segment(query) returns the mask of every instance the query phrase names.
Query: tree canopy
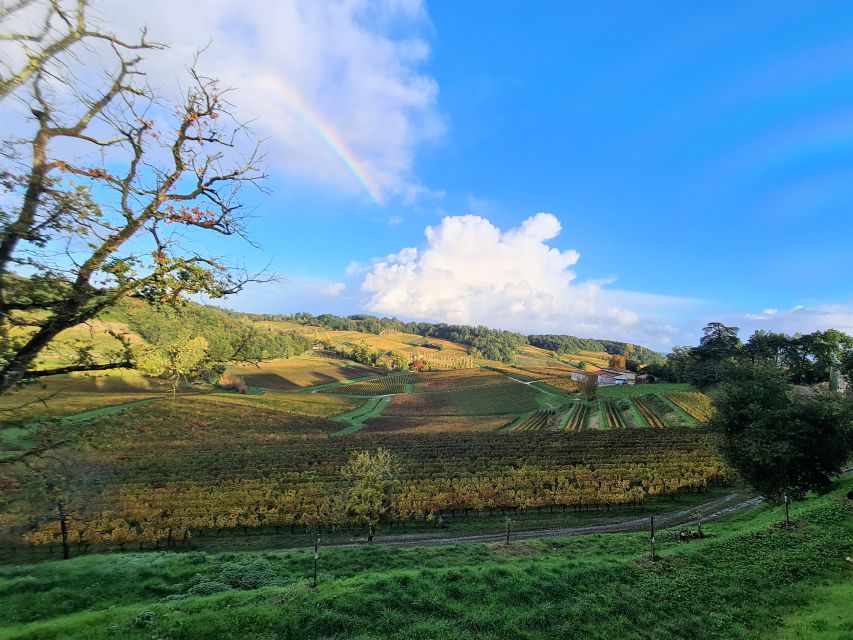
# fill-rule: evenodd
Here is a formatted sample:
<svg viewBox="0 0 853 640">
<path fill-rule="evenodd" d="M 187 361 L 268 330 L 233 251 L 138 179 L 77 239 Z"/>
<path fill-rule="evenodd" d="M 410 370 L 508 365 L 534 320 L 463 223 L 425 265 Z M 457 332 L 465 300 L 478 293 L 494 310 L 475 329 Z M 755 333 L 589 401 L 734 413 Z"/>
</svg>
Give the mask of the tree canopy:
<svg viewBox="0 0 853 640">
<path fill-rule="evenodd" d="M 795 399 L 783 371 L 769 364 L 738 363 L 727 367 L 725 381 L 721 386 L 714 404 L 716 410 L 709 427 L 721 435 L 721 452 L 729 465 L 738 470 L 744 479 L 769 500 L 778 500 L 784 495 L 799 499 L 809 491 L 824 491 L 829 488 L 832 476 L 839 473 L 853 451 L 853 418 L 849 400 L 837 393 L 820 393 L 804 399 Z"/>
</svg>

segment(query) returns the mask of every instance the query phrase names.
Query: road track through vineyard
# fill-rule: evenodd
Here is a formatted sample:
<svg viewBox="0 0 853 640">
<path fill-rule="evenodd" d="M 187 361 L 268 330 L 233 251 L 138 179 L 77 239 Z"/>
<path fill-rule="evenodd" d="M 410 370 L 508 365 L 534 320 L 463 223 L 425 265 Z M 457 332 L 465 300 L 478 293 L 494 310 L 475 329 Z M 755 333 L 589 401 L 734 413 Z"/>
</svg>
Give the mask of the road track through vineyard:
<svg viewBox="0 0 853 640">
<path fill-rule="evenodd" d="M 703 523 L 761 504 L 764 500 L 745 490 L 737 490 L 725 496 L 681 510 L 654 514 L 657 529 L 664 529 L 695 523 L 697 510 L 703 514 Z M 553 537 L 567 537 L 605 533 L 625 533 L 645 531 L 649 529 L 649 516 L 640 516 L 614 522 L 572 527 L 511 531 L 511 541 L 526 539 Z M 451 545 L 471 543 L 498 543 L 507 540 L 505 531 L 492 534 L 487 534 L 460 536 L 438 536 L 430 537 L 414 535 L 387 536 L 374 538 L 373 546 L 397 547 L 421 547 Z M 355 542 L 329 545 L 325 548 L 358 548 L 366 546 L 366 542 Z"/>
<path fill-rule="evenodd" d="M 697 512 L 701 512 L 703 522 L 710 522 L 743 510 L 758 506 L 764 502 L 762 498 L 747 489 L 739 489 L 721 497 L 680 510 L 654 514 L 657 531 L 685 525 L 695 524 Z M 555 537 L 569 537 L 607 533 L 627 533 L 648 531 L 649 527 L 649 516 L 634 517 L 609 523 L 561 528 L 511 531 L 511 541 Z M 430 537 L 412 535 L 389 536 L 374 538 L 373 546 L 398 547 L 420 547 L 439 546 L 472 543 L 503 543 L 506 539 L 505 531 L 492 534 L 462 536 Z M 325 548 L 358 548 L 366 546 L 366 542 L 349 543 L 329 545 Z M 848 466 L 842 469 L 839 477 L 853 472 L 853 466 Z"/>
</svg>

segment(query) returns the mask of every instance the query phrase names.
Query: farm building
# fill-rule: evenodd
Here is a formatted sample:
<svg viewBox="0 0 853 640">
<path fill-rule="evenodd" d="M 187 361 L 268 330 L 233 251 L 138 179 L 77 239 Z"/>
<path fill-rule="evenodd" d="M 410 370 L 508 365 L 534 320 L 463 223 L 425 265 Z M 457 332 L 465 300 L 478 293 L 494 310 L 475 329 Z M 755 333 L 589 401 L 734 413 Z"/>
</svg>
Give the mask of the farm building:
<svg viewBox="0 0 853 640">
<path fill-rule="evenodd" d="M 598 386 L 623 385 L 636 385 L 637 377 L 635 373 L 625 369 L 609 368 L 603 368 L 596 371 L 585 371 L 577 370 L 572 372 L 571 377 L 573 380 L 581 382 L 590 377 L 596 377 Z"/>
</svg>

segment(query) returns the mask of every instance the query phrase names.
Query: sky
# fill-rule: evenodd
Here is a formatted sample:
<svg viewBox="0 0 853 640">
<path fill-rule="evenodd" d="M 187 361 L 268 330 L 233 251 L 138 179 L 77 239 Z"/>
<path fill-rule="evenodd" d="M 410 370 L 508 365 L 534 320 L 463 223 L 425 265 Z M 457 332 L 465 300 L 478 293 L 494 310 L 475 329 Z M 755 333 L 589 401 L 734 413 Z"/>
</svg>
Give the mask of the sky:
<svg viewBox="0 0 853 640">
<path fill-rule="evenodd" d="M 102 21 L 123 35 L 147 23 L 151 37 L 171 47 L 145 61 L 150 78 L 166 87 L 177 81 L 197 48 L 207 46 L 199 66 L 235 88 L 230 101 L 265 143 L 269 194 L 246 193 L 253 217 L 248 233 L 260 246 L 213 238 L 211 252 L 237 257 L 252 269 L 270 265 L 282 279 L 250 287 L 224 305 L 254 312 L 373 313 L 411 319 L 479 324 L 531 333 L 557 333 L 632 341 L 665 351 L 677 344 L 695 344 L 705 323 L 718 320 L 741 327 L 744 336 L 759 328 L 795 332 L 834 327 L 853 333 L 853 2 L 817 2 L 503 2 L 392 0 L 148 1 L 102 0 L 95 5 Z"/>
</svg>

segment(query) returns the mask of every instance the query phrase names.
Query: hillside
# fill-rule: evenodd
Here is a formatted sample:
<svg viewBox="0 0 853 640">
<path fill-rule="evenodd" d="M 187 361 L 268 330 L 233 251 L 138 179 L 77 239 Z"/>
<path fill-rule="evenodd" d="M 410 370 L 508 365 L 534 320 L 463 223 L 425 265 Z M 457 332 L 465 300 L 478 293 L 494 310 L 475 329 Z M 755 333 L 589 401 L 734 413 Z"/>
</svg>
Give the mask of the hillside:
<svg viewBox="0 0 853 640">
<path fill-rule="evenodd" d="M 0 501 L 0 638 L 287 637 L 313 632 L 318 637 L 647 637 L 644 629 L 655 623 L 656 637 L 681 638 L 686 627 L 695 638 L 843 637 L 844 554 L 851 552 L 848 479 L 836 494 L 795 507 L 796 529 L 787 532 L 771 526 L 779 514 L 764 507 L 717 522 L 707 522 L 754 503 L 716 451 L 716 437 L 704 428 L 713 411 L 709 398 L 687 383 L 603 387 L 581 394 L 571 375 L 581 360 L 590 368 L 607 365 L 611 354 L 600 350 L 562 353 L 483 331 L 446 338 L 382 329 L 377 333 L 276 319 L 259 319 L 192 304 L 179 316 L 132 301 L 89 326 L 65 334 L 53 350 L 56 363 L 79 349 L 79 339 L 91 340 L 93 358 L 110 358 L 112 331 L 144 350 L 199 335 L 223 357 L 238 345 L 251 361 L 228 361 L 225 372 L 245 382 L 245 394 L 200 378 L 177 385 L 123 369 L 97 376 L 61 375 L 2 399 L 7 425 L 0 429 L 3 497 Z M 691 526 L 702 511 L 707 537 L 686 544 L 674 529 L 659 532 L 660 563 L 643 560 L 648 539 L 640 532 L 653 514 L 663 526 Z M 483 356 L 487 337 L 518 347 L 510 363 Z M 320 536 L 319 588 L 308 588 L 312 557 L 305 551 Z M 825 620 L 826 635 L 803 635 L 800 630 L 813 619 Z M 714 607 L 683 596 L 701 589 Z M 761 592 L 743 607 L 745 592 Z M 380 548 L 385 542 L 417 549 Z M 560 538 L 595 531 L 596 536 Z"/>
</svg>

